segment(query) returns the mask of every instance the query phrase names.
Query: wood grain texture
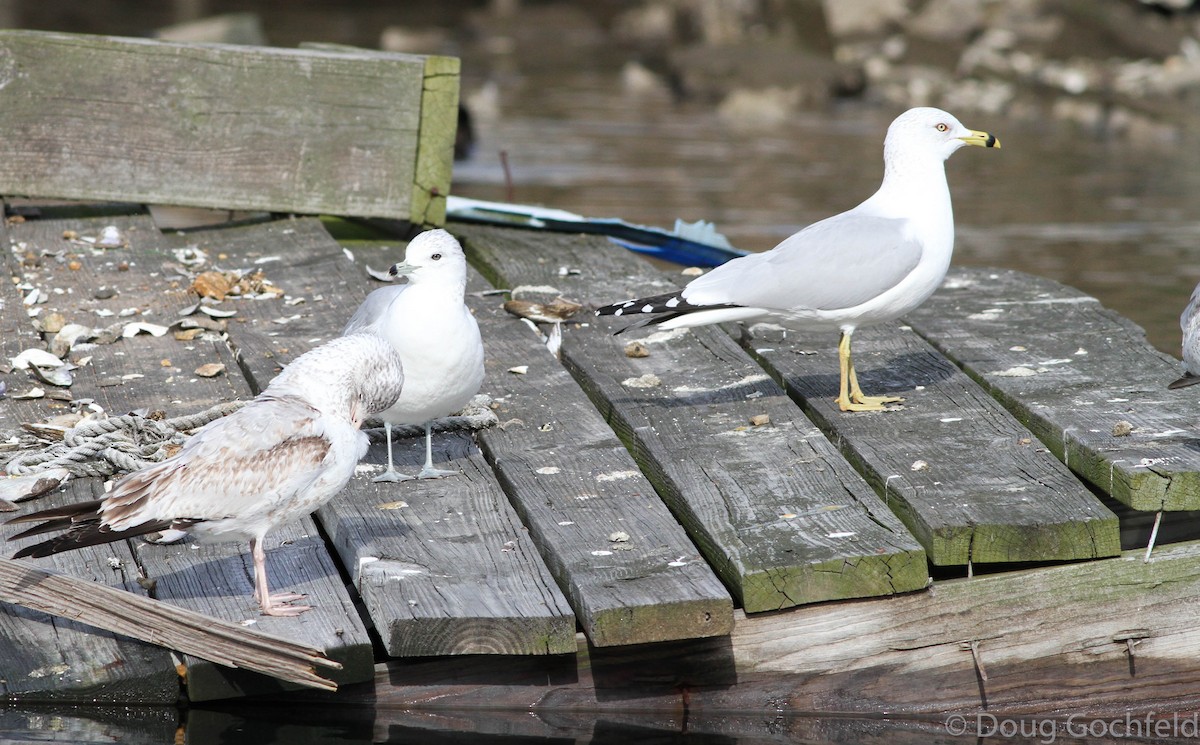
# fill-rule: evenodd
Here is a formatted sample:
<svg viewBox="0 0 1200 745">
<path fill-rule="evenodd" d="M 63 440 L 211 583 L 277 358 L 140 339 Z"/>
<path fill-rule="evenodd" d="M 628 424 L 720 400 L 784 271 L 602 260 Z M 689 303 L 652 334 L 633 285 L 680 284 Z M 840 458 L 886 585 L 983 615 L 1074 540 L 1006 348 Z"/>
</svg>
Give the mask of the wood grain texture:
<svg viewBox="0 0 1200 745">
<path fill-rule="evenodd" d="M 383 445 L 374 445 L 351 485 L 318 515 L 365 604 L 390 654 L 400 656 L 489 653 L 559 654 L 573 651 L 574 616 L 484 458 L 468 435 L 439 435 L 434 438 L 435 462 L 465 471 L 464 476 L 420 483 L 374 484 L 369 480 L 387 460 Z M 231 301 L 248 321 L 230 327 L 231 342 L 260 387 L 273 376 L 277 365 L 338 334 L 366 293 L 379 284 L 365 278 L 363 263 L 383 271 L 402 257 L 400 242 L 383 249 L 362 244 L 345 253 L 316 220 L 308 219 L 187 235 L 199 245 L 219 246 L 233 265 L 248 266 L 265 257 L 279 256 L 282 260 L 263 264 L 272 280 L 292 297 L 305 297 L 305 302 L 290 306 L 284 301 Z M 397 468 L 423 463 L 423 437 L 396 441 Z"/>
<path fill-rule="evenodd" d="M 790 332 L 782 340 L 774 330 L 760 339 L 730 328 L 783 384 L 811 418 L 856 466 L 921 542 L 934 565 L 964 565 L 970 563 L 1059 561 L 1113 556 L 1120 552 L 1119 520 L 1053 456 L 1049 455 L 1021 424 L 965 374 L 906 327 L 890 324 L 857 331 L 854 336 L 854 357 L 861 384 L 870 395 L 898 395 L 906 398 L 902 406 L 886 412 L 844 413 L 837 408 L 838 361 L 836 333 L 823 334 Z"/>
<path fill-rule="evenodd" d="M 729 337 L 715 328 L 649 337 L 650 356 L 632 360 L 621 351 L 625 341 L 646 337 L 644 331 L 616 338 L 610 334 L 617 327 L 588 317 L 586 326 L 567 331 L 562 360 L 609 422 L 708 561 L 748 612 L 774 610 L 810 602 L 903 592 L 923 588 L 928 580 L 924 552 L 905 528 L 785 394 Z M 588 307 L 662 290 L 668 284 L 648 264 L 603 239 L 455 225 L 454 231 L 465 238 L 472 261 L 498 285 L 549 285 Z M 750 427 L 751 416 L 768 414 L 770 425 Z"/>
<path fill-rule="evenodd" d="M 46 255 L 41 266 L 23 270 L 23 279 L 47 291 L 51 300 L 43 305 L 42 313 L 60 312 L 68 321 L 100 326 L 118 320 L 121 309 L 134 308 L 138 313 L 125 319 L 168 325 L 176 322 L 178 309 L 193 303 L 188 281 L 160 270 L 164 262 L 173 261 L 170 244 L 145 216 L 27 221 L 9 228 L 8 237 L 36 255 Z M 71 359 L 91 356 L 91 363 L 81 368 L 71 391 L 76 398 L 92 398 L 114 416 L 136 410 L 162 410 L 171 416 L 202 411 L 222 401 L 251 398 L 251 393 L 223 339 L 215 334 L 183 343 L 169 334 L 159 337 L 141 334 L 74 352 Z M 264 627 L 317 648 L 326 648 L 345 665 L 335 676 L 340 683 L 369 679 L 373 657 L 370 639 L 326 549 L 298 541 L 300 535 L 318 535 L 310 521 L 307 530 L 291 536 L 298 540 L 272 550 L 270 573 L 277 585 L 296 587 L 323 601 L 300 619 L 263 619 Z M 225 542 L 194 551 L 189 543 L 181 547 L 152 546 L 136 538 L 131 544 L 140 576 L 156 583 L 157 597 L 200 613 L 232 621 L 243 621 L 253 603 L 246 545 Z M 276 691 L 281 684 L 263 675 L 229 671 L 197 658 L 189 658 L 188 697 L 198 700 Z M 84 236 L 97 235 L 105 225 L 117 225 L 129 246 L 99 251 L 64 240 L 65 230 Z M 206 363 L 225 364 L 226 373 L 210 378 L 197 377 L 192 371 Z M 109 287 L 112 298 L 95 299 L 98 287 Z M 219 566 L 236 567 L 229 576 L 211 570 Z M 99 308 L 114 312 L 110 319 L 94 315 Z"/>
<path fill-rule="evenodd" d="M 426 59 L 361 51 L 322 51 L 224 45 L 207 45 L 29 31 L 0 32 L 0 123 L 7 135 L 0 147 L 0 193 L 102 200 L 107 199 L 226 208 L 410 218 L 415 212 L 433 220 L 438 210 L 429 208 L 429 190 L 436 187 L 444 194 L 449 175 L 430 164 L 418 180 L 417 159 L 423 126 L 439 140 L 456 129 L 456 111 L 433 106 L 424 114 Z M 438 68 L 438 77 L 453 77 L 449 70 Z"/>
<path fill-rule="evenodd" d="M 1195 598 L 1200 594 L 1200 545 L 1194 542 L 1162 547 L 1148 565 L 1139 550 L 1112 558 L 937 583 L 931 592 L 801 607 L 784 613 L 738 616 L 731 637 L 603 650 L 589 649 L 581 638 L 577 666 L 562 660 L 438 660 L 381 665 L 375 686 L 343 692 L 342 705 L 361 696 L 379 708 L 440 712 L 509 709 L 534 712 L 539 718 L 583 712 L 599 719 L 629 708 L 705 720 L 729 715 L 777 717 L 782 713 L 888 713 L 889 719 L 931 719 L 939 728 L 947 714 L 973 715 L 1108 718 L 1171 712 L 1192 713 L 1200 709 L 1200 667 L 1196 663 L 1200 634 L 1194 623 Z M 975 642 L 982 673 L 969 647 Z"/>
<path fill-rule="evenodd" d="M 1168 392 L 1165 385 L 1179 375 L 1178 363 L 1149 346 L 1141 330 L 1085 294 L 1052 281 L 1017 272 L 972 269 L 953 271 L 944 287 L 907 319 L 915 330 L 978 381 L 1042 441 L 1049 450 L 1076 473 L 1117 500 L 1140 510 L 1194 510 L 1200 507 L 1200 450 L 1193 413 L 1200 397 L 1196 387 Z M 1114 435 L 1114 426 L 1124 420 L 1134 427 L 1127 436 Z"/>
<path fill-rule="evenodd" d="M 487 377 L 483 386 L 496 401 L 496 413 L 504 424 L 477 434 L 485 454 L 573 608 L 592 645 L 602 647 L 727 634 L 732 627 L 732 601 L 726 591 L 603 418 L 533 330 L 503 309 L 500 296 L 470 297 L 486 348 Z M 508 371 L 521 366 L 528 368 L 522 375 Z"/>
</svg>

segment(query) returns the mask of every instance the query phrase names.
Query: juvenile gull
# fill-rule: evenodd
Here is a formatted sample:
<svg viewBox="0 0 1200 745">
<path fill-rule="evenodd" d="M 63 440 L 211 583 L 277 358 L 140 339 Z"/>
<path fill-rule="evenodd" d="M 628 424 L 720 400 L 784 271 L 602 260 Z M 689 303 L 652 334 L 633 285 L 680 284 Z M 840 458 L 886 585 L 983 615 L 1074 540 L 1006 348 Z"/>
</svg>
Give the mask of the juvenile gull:
<svg viewBox="0 0 1200 745">
<path fill-rule="evenodd" d="M 255 595 L 265 615 L 295 616 L 311 607 L 291 604 L 303 595 L 269 592 L 265 564 L 264 536 L 273 528 L 311 513 L 341 490 L 353 475 L 355 466 L 366 452 L 370 441 L 359 429 L 364 419 L 391 406 L 401 394 L 403 375 L 400 358 L 386 342 L 368 333 L 335 339 L 298 357 L 279 374 L 260 395 L 240 409 L 199 429 L 174 457 L 118 479 L 104 499 L 40 511 L 12 519 L 10 523 L 45 521 L 13 537 L 20 538 L 61 530 L 60 535 L 19 550 L 13 558 L 38 557 L 168 529 L 185 530 L 202 541 L 248 540 L 255 567 Z"/>
<path fill-rule="evenodd" d="M 1178 389 L 1200 383 L 1200 284 L 1192 292 L 1189 302 L 1182 313 L 1180 319 L 1182 336 L 1183 376 L 1168 384 L 1168 389 Z"/>
<path fill-rule="evenodd" d="M 893 120 L 884 142 L 884 179 L 878 191 L 855 208 L 806 227 L 768 251 L 734 259 L 691 281 L 681 291 L 614 304 L 597 309 L 597 315 L 661 314 L 634 326 L 657 324 L 669 329 L 735 321 L 767 321 L 795 329 L 839 330 L 840 387 L 837 402 L 843 411 L 873 411 L 902 398 L 864 395 L 858 383 L 851 355 L 851 335 L 859 327 L 895 319 L 920 306 L 941 283 L 949 266 L 955 237 L 951 203 L 943 162 L 962 145 L 1001 147 L 994 135 L 967 129 L 949 113 L 933 108 L 913 108 Z"/>
<path fill-rule="evenodd" d="M 433 467 L 431 427 L 433 420 L 460 411 L 478 391 L 484 378 L 483 347 L 477 323 L 464 302 L 467 271 L 465 255 L 459 242 L 446 230 L 437 229 L 420 233 L 407 246 L 404 261 L 391 267 L 391 276 L 407 276 L 408 283 L 384 287 L 371 292 L 349 321 L 342 334 L 369 331 L 382 337 L 394 347 L 402 359 L 406 379 L 404 389 L 396 403 L 378 416 L 384 421 L 388 444 L 388 468 L 375 481 L 439 478 L 458 473 Z M 392 460 L 392 425 L 424 425 L 426 452 L 424 467 L 413 477 L 396 472 Z"/>
</svg>

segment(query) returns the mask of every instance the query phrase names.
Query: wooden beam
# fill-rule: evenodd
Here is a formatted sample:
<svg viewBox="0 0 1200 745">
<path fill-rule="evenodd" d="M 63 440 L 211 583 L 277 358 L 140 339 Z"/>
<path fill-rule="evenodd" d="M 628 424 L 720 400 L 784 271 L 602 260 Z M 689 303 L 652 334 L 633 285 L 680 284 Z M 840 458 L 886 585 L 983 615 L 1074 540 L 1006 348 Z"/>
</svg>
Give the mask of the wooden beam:
<svg viewBox="0 0 1200 745">
<path fill-rule="evenodd" d="M 1200 510 L 1200 448 L 1196 447 L 1193 412 L 1200 397 L 1197 387 L 1168 391 L 1165 386 L 1179 374 L 1178 362 L 1150 347 L 1141 329 L 1082 292 L 1053 281 L 1013 271 L 962 269 L 952 272 L 943 288 L 907 319 L 917 331 L 985 387 L 1073 471 L 1115 499 L 1139 510 Z"/>
<path fill-rule="evenodd" d="M 441 222 L 449 186 L 449 160 L 457 122 L 457 60 L 380 53 L 179 43 L 139 39 L 11 30 L 0 33 L 0 127 L 7 133 L 0 145 L 0 194 L 130 201 L 250 210 L 357 215 Z"/>
</svg>

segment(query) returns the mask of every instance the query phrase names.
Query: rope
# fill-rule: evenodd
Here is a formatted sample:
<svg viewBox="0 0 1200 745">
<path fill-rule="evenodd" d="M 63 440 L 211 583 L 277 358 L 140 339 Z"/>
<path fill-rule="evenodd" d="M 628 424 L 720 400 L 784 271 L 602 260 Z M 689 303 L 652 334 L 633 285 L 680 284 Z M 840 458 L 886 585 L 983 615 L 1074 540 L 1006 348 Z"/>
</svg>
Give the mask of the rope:
<svg viewBox="0 0 1200 745">
<path fill-rule="evenodd" d="M 85 422 L 65 432 L 63 442 L 40 451 L 15 456 L 6 466 L 7 473 L 14 476 L 29 475 L 53 468 L 63 468 L 76 477 L 98 476 L 105 477 L 117 472 L 132 472 L 166 459 L 171 451 L 186 440 L 185 433 L 233 412 L 243 406 L 245 402 L 226 402 L 204 411 L 164 420 L 155 420 L 132 414 Z"/>
<path fill-rule="evenodd" d="M 497 416 L 490 406 L 492 402 L 491 397 L 485 394 L 477 394 L 459 414 L 433 420 L 431 428 L 433 432 L 443 432 L 457 430 L 477 431 L 497 425 L 499 421 Z M 425 432 L 423 425 L 393 425 L 392 430 L 393 438 L 423 437 Z M 368 434 L 373 442 L 386 442 L 386 432 L 381 428 L 368 430 Z"/>
</svg>

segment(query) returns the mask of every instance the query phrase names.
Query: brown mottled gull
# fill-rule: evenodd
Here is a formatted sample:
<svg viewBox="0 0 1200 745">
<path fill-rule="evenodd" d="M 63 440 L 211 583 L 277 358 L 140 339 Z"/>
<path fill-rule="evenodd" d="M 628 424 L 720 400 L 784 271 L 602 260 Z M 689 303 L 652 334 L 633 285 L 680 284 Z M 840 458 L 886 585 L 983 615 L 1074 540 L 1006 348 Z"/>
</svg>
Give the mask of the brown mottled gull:
<svg viewBox="0 0 1200 745">
<path fill-rule="evenodd" d="M 263 540 L 269 530 L 310 513 L 337 494 L 348 482 L 370 443 L 360 427 L 364 419 L 392 406 L 400 395 L 404 378 L 400 358 L 389 344 L 372 334 L 358 334 L 335 339 L 302 355 L 286 367 L 259 396 L 239 410 L 198 430 L 174 457 L 118 479 L 104 499 L 40 511 L 15 518 L 10 523 L 43 521 L 12 538 L 16 539 L 62 530 L 57 536 L 19 550 L 13 558 L 38 557 L 168 529 L 183 529 L 201 541 L 248 540 L 255 567 L 255 595 L 265 615 L 294 616 L 311 608 L 291 603 L 304 597 L 293 593 L 270 594 L 268 587 Z"/>
</svg>

